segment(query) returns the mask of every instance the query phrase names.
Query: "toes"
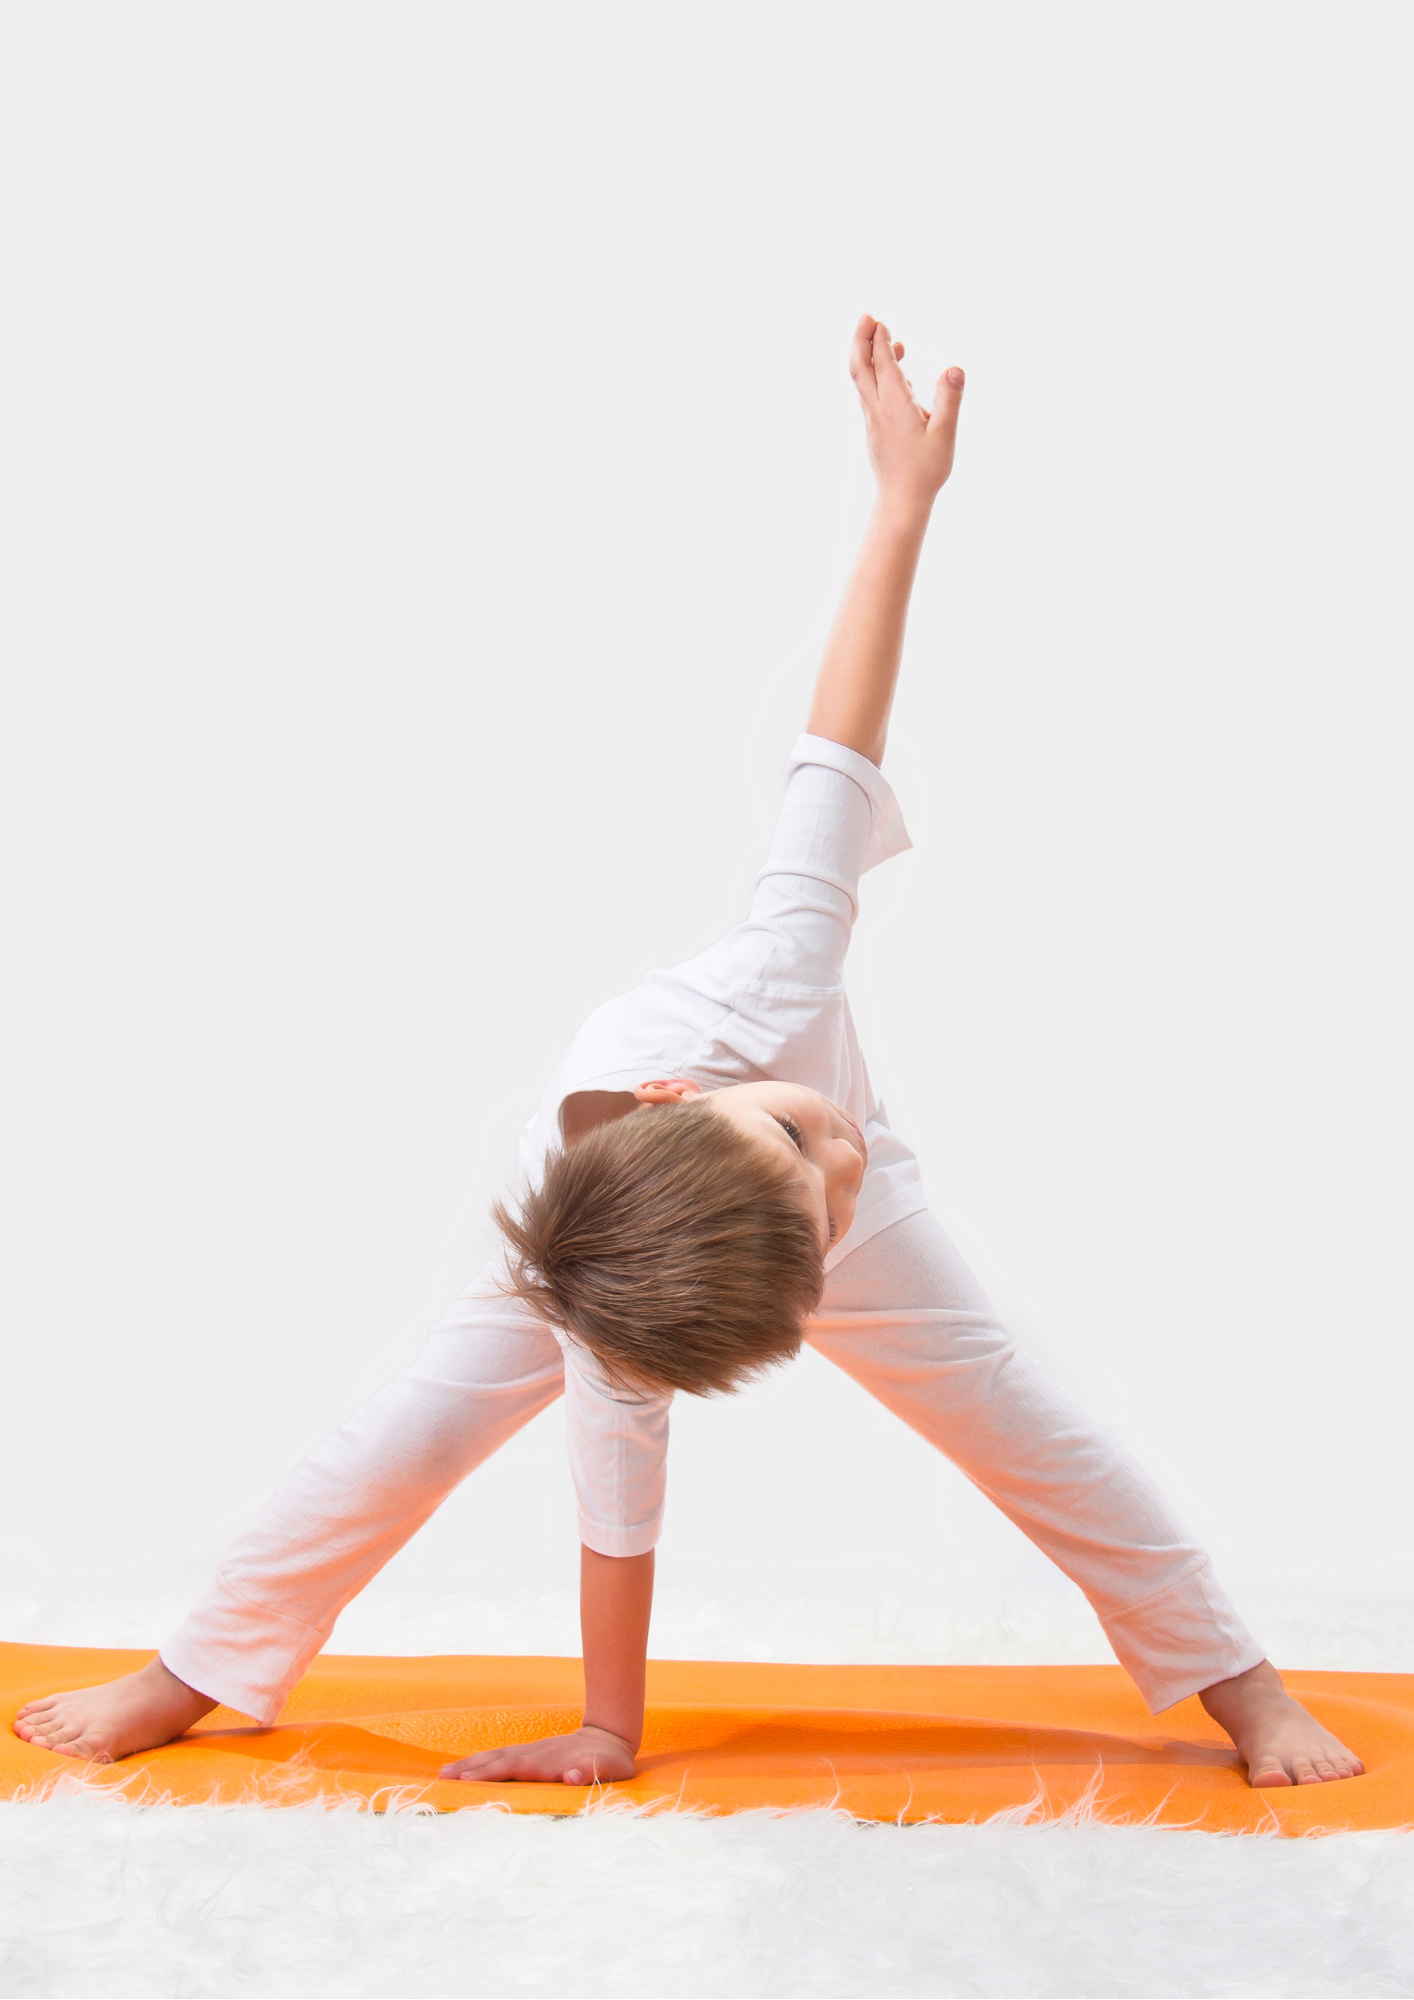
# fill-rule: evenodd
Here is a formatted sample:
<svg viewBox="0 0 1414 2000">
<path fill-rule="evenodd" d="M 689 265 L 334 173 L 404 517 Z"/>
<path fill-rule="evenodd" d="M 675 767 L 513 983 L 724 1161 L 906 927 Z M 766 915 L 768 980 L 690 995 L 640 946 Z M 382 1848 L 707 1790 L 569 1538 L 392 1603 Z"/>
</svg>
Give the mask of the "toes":
<svg viewBox="0 0 1414 2000">
<path fill-rule="evenodd" d="M 1292 1768 L 1294 1780 L 1298 1785 L 1322 1782 L 1321 1775 L 1312 1759 L 1307 1755 L 1299 1753 L 1292 1758 Z"/>
<path fill-rule="evenodd" d="M 82 1724 L 49 1712 L 22 1723 L 17 1719 L 14 1732 L 35 1747 L 60 1755 L 85 1761 L 112 1762 L 111 1752 L 98 1741 L 87 1736 Z"/>
<path fill-rule="evenodd" d="M 36 1728 L 36 1734 L 50 1746 L 80 1738 L 84 1732 L 81 1724 L 72 1721 L 62 1716 L 53 1716 L 41 1721 Z"/>
<path fill-rule="evenodd" d="M 24 1740 L 42 1747 L 49 1747 L 50 1738 L 61 1733 L 57 1724 L 51 1719 L 41 1718 L 22 1723 L 18 1722 L 14 1725 L 15 1733 Z"/>
<path fill-rule="evenodd" d="M 1259 1757 L 1249 1769 L 1249 1784 L 1255 1788 L 1290 1786 L 1293 1782 L 1292 1775 L 1276 1756 Z"/>
<path fill-rule="evenodd" d="M 90 1745 L 84 1738 L 80 1737 L 63 1744 L 53 1746 L 58 1754 L 97 1764 L 108 1764 L 114 1761 L 111 1752 L 104 1748 Z"/>
<path fill-rule="evenodd" d="M 68 1735 L 56 1730 L 49 1734 L 37 1733 L 31 1740 L 35 1746 L 52 1754 L 88 1760 L 89 1753 L 81 1735 L 71 1731 Z"/>
<path fill-rule="evenodd" d="M 73 1730 L 65 1731 L 57 1729 L 50 1732 L 39 1734 L 35 1740 L 38 1746 L 57 1754 L 72 1755 L 79 1754 L 76 1747 L 82 1740 L 81 1733 Z"/>
</svg>

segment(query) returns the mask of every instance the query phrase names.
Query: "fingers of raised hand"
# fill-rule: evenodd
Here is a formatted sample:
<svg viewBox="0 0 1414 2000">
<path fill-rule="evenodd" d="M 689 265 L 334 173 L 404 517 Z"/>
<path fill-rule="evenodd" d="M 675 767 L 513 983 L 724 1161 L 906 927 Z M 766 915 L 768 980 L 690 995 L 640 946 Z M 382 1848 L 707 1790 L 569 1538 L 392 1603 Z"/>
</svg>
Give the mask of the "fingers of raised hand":
<svg viewBox="0 0 1414 2000">
<path fill-rule="evenodd" d="M 964 370 L 953 365 L 943 372 L 936 386 L 928 428 L 931 434 L 955 434 L 965 381 Z"/>
<path fill-rule="evenodd" d="M 871 355 L 875 376 L 881 397 L 896 397 L 908 401 L 912 400 L 911 390 L 898 364 L 904 350 L 902 344 L 894 343 L 887 327 L 881 323 L 875 323 L 871 347 Z"/>
<path fill-rule="evenodd" d="M 850 358 L 850 372 L 859 392 L 866 402 L 876 401 L 878 391 L 873 359 L 873 342 L 877 324 L 870 315 L 865 314 L 859 321 L 852 340 Z"/>
</svg>

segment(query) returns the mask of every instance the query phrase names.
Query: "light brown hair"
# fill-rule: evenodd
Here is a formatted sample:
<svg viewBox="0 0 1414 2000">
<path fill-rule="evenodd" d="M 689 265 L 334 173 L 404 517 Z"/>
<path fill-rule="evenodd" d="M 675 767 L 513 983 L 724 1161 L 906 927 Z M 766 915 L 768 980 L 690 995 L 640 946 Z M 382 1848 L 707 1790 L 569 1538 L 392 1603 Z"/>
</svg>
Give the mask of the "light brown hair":
<svg viewBox="0 0 1414 2000">
<path fill-rule="evenodd" d="M 594 1354 L 612 1380 L 636 1391 L 672 1388 L 702 1394 L 730 1391 L 758 1372 L 799 1352 L 803 1320 L 818 1304 L 823 1284 L 822 1256 L 816 1231 L 794 1188 L 792 1169 L 711 1110 L 706 1099 L 637 1111 L 599 1128 L 551 1158 L 542 1182 L 525 1197 L 518 1217 L 497 1201 L 491 1213 L 510 1246 L 508 1289 Z"/>
</svg>

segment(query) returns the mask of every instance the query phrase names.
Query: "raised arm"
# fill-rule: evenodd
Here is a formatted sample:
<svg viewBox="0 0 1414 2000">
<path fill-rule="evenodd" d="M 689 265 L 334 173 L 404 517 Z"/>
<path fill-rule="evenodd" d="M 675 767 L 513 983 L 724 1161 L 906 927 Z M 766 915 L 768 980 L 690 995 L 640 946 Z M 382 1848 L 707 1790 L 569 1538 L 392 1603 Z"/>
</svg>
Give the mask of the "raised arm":
<svg viewBox="0 0 1414 2000">
<path fill-rule="evenodd" d="M 905 347 L 892 341 L 888 328 L 866 315 L 856 328 L 849 365 L 864 410 L 870 458 L 879 490 L 862 549 L 825 649 L 807 725 L 809 733 L 843 744 L 880 765 L 902 653 L 908 606 L 917 565 L 934 500 L 951 472 L 964 377 L 960 367 L 947 368 L 937 385 L 931 414 L 918 402 L 900 366 Z"/>
</svg>

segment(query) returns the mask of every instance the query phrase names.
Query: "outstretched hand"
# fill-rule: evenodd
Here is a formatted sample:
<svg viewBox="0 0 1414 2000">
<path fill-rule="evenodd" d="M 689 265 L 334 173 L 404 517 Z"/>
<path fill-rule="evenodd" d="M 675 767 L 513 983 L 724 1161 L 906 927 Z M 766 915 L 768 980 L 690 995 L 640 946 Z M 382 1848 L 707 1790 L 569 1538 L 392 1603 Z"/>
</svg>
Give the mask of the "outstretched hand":
<svg viewBox="0 0 1414 2000">
<path fill-rule="evenodd" d="M 635 1760 L 627 1741 L 603 1729 L 589 1726 L 568 1734 L 482 1752 L 447 1765 L 438 1773 L 441 1778 L 488 1783 L 533 1782 L 588 1786 L 594 1783 L 624 1780 L 635 1776 Z"/>
<path fill-rule="evenodd" d="M 962 368 L 948 367 L 937 382 L 931 412 L 920 403 L 899 364 L 905 352 L 903 344 L 894 342 L 886 326 L 865 314 L 855 330 L 849 366 L 864 410 L 870 459 L 882 494 L 928 506 L 952 470 L 957 423 L 965 379 Z"/>
</svg>

